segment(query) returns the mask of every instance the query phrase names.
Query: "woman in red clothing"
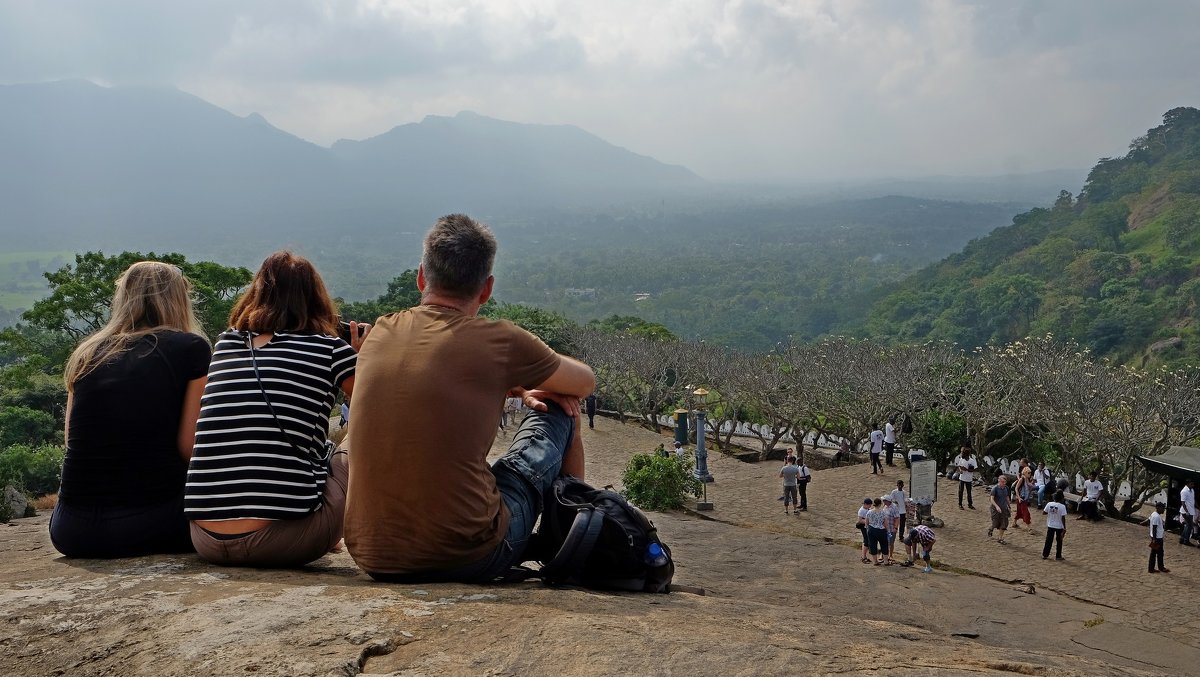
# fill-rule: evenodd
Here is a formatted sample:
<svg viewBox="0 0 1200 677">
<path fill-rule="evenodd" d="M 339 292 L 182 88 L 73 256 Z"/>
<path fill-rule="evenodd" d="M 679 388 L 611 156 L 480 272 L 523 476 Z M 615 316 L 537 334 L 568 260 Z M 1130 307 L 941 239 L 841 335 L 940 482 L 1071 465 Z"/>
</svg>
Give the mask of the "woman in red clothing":
<svg viewBox="0 0 1200 677">
<path fill-rule="evenodd" d="M 1035 493 L 1032 480 L 1032 473 L 1028 465 L 1024 465 L 1020 475 L 1014 484 L 1013 489 L 1017 499 L 1017 510 L 1012 529 L 1017 530 L 1022 519 L 1028 528 L 1031 528 L 1031 516 L 1029 505 L 1031 499 Z"/>
</svg>

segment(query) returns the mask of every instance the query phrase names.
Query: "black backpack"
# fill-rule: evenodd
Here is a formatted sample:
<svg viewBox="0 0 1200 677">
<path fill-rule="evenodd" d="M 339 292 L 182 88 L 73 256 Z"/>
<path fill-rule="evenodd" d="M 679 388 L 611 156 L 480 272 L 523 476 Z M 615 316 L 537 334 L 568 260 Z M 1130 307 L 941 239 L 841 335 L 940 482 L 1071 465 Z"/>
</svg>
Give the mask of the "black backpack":
<svg viewBox="0 0 1200 677">
<path fill-rule="evenodd" d="M 598 589 L 669 593 L 674 570 L 670 549 L 659 540 L 655 527 L 645 514 L 615 491 L 594 488 L 578 479 L 564 475 L 556 479 L 545 498 L 545 504 L 539 527 L 531 542 L 528 559 L 539 561 L 542 568 L 523 577 L 537 577 L 551 585 L 574 585 Z"/>
</svg>

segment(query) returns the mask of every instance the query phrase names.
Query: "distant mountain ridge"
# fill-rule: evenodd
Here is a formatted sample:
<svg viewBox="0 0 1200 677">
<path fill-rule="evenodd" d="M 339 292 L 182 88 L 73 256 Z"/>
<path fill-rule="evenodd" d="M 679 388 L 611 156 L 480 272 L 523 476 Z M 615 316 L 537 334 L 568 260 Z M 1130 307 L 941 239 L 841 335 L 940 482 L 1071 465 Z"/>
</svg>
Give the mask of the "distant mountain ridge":
<svg viewBox="0 0 1200 677">
<path fill-rule="evenodd" d="M 701 178 L 685 168 L 666 164 L 618 147 L 575 126 L 514 123 L 463 111 L 453 117 L 427 116 L 419 123 L 400 125 L 385 133 L 362 141 L 339 140 L 332 147 L 333 155 L 350 167 L 356 184 L 383 190 L 398 182 L 413 193 L 452 201 L 462 200 L 507 206 L 531 199 L 555 205 L 592 201 L 597 196 L 644 198 L 656 192 L 693 188 L 703 183 Z"/>
<path fill-rule="evenodd" d="M 0 230 L 10 242 L 23 239 L 33 244 L 99 230 L 110 234 L 150 234 L 162 228 L 199 229 L 209 234 L 269 229 L 291 234 L 340 222 L 348 212 L 370 226 L 406 213 L 438 213 L 449 208 L 492 209 L 534 201 L 539 205 L 602 204 L 620 199 L 696 188 L 705 182 L 684 167 L 668 165 L 618 147 L 576 127 L 518 124 L 466 112 L 453 117 L 432 116 L 363 141 L 340 141 L 331 148 L 320 147 L 280 130 L 255 113 L 242 118 L 189 94 L 171 88 L 103 87 L 84 81 L 0 86 L 0 201 L 6 208 L 0 219 Z"/>
</svg>

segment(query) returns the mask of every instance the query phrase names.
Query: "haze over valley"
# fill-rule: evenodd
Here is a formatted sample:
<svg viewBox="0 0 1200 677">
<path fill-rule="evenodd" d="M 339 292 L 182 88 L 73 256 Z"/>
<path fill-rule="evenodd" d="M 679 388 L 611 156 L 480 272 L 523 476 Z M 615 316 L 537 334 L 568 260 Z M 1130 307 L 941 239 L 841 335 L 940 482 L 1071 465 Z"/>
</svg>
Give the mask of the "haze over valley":
<svg viewBox="0 0 1200 677">
<path fill-rule="evenodd" d="M 465 210 L 495 227 L 505 253 L 498 264 L 500 298 L 565 311 L 580 321 L 611 312 L 648 314 L 684 335 L 727 340 L 750 347 L 772 343 L 789 334 L 818 335 L 832 328 L 848 311 L 829 308 L 959 249 L 966 242 L 1008 222 L 1012 215 L 1057 193 L 1060 181 L 1080 181 L 1083 172 L 1069 170 L 1017 176 L 780 184 L 722 183 L 616 146 L 574 126 L 518 124 L 467 112 L 401 125 L 377 137 L 319 147 L 276 128 L 259 115 L 239 117 L 181 91 L 162 87 L 105 88 L 83 80 L 0 87 L 0 199 L 7 207 L 0 229 L 13 252 L 54 252 L 9 262 L 8 321 L 15 319 L 18 302 L 36 298 L 40 282 L 35 273 L 85 250 L 179 251 L 191 257 L 253 267 L 263 254 L 280 247 L 293 247 L 321 262 L 335 294 L 352 301 L 373 297 L 394 277 L 420 259 L 420 234 L 440 214 Z M 686 308 L 700 301 L 737 308 L 778 284 L 792 289 L 785 297 L 796 300 L 816 279 L 835 278 L 802 309 L 795 300 L 775 305 L 779 316 L 767 331 L 705 330 L 705 319 Z M 708 281 L 686 281 L 706 269 Z M 641 272 L 630 276 L 616 261 Z"/>
<path fill-rule="evenodd" d="M 968 335 L 952 329 L 1009 306 L 984 303 L 965 309 L 907 285 L 920 304 L 882 300 L 918 272 L 1059 199 L 1060 191 L 1079 194 L 1096 159 L 1122 156 L 1127 144 L 1192 95 L 1194 5 L 1168 2 L 1136 10 L 1122 3 L 835 5 L 749 2 L 610 6 L 550 2 L 542 6 L 440 4 L 425 11 L 406 3 L 348 3 L 326 12 L 318 2 L 275 8 L 259 3 L 216 3 L 204 8 L 66 3 L 52 13 L 21 3 L 0 8 L 0 105 L 0 324 L 10 324 L 47 290 L 39 272 L 59 267 L 83 251 L 181 252 L 192 259 L 254 267 L 266 253 L 285 246 L 314 258 L 335 294 L 347 301 L 373 300 L 420 257 L 420 236 L 438 215 L 464 211 L 492 225 L 500 241 L 498 300 L 552 309 L 580 322 L 612 315 L 638 315 L 683 336 L 754 350 L 839 332 L 975 341 L 1055 325 L 1017 320 Z M 1161 332 L 1116 340 L 1105 327 L 1075 328 L 1129 357 Z M 1042 288 L 1005 285 L 1003 275 L 992 286 L 1041 300 Z M 962 298 L 971 284 L 945 293 Z M 1129 47 L 1119 60 L 1111 45 Z"/>
</svg>

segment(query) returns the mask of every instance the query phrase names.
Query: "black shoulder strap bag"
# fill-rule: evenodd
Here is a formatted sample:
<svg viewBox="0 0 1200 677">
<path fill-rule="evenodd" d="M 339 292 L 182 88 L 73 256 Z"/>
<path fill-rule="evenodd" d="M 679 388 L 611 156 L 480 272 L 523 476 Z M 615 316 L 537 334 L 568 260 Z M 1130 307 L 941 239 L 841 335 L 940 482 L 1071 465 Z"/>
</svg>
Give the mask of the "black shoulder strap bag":
<svg viewBox="0 0 1200 677">
<path fill-rule="evenodd" d="M 253 371 L 264 400 L 283 438 L 301 458 L 310 458 L 328 468 L 329 463 L 332 456 L 333 446 L 331 442 L 326 442 L 323 456 L 301 448 L 295 444 L 284 428 L 271 402 L 264 384 L 259 372 L 256 359 L 256 350 L 253 343 L 254 334 L 247 330 L 240 332 L 245 341 L 250 354 Z"/>
</svg>

